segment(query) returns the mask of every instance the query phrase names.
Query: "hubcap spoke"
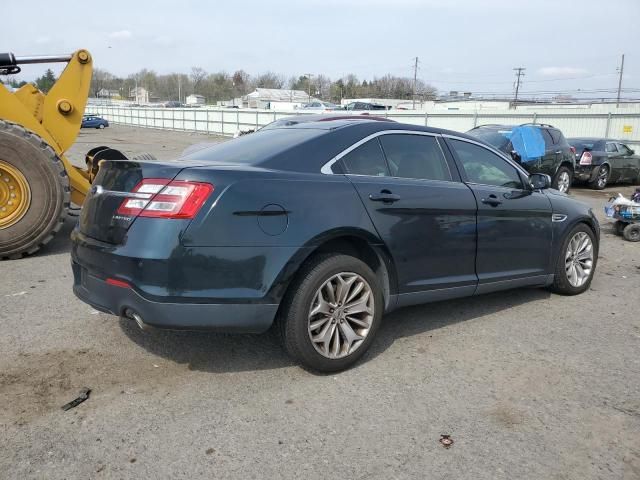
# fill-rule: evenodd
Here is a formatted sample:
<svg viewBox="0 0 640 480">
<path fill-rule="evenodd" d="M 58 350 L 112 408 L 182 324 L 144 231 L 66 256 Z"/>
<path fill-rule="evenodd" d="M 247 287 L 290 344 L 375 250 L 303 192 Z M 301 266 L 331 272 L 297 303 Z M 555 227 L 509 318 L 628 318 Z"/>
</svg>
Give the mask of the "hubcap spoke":
<svg viewBox="0 0 640 480">
<path fill-rule="evenodd" d="M 565 254 L 565 268 L 568 282 L 574 287 L 582 287 L 589 279 L 592 272 L 594 256 L 593 245 L 591 238 L 584 232 L 577 232 L 571 239 L 568 244 Z"/>
<path fill-rule="evenodd" d="M 352 272 L 341 272 L 326 280 L 317 291 L 308 313 L 308 334 L 313 346 L 317 352 L 327 358 L 334 359 L 340 358 L 350 355 L 362 344 L 369 332 L 374 318 L 374 297 L 370 286 L 362 276 Z"/>
</svg>

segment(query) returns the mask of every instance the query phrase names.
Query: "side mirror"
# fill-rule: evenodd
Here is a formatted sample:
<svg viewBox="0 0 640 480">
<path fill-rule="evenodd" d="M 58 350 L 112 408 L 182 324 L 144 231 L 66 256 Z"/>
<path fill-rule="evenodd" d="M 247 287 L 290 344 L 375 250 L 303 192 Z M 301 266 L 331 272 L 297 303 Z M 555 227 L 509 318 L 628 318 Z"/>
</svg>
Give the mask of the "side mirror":
<svg viewBox="0 0 640 480">
<path fill-rule="evenodd" d="M 542 190 L 550 188 L 552 181 L 550 175 L 538 173 L 534 173 L 529 176 L 529 180 L 531 187 L 535 190 Z"/>
</svg>

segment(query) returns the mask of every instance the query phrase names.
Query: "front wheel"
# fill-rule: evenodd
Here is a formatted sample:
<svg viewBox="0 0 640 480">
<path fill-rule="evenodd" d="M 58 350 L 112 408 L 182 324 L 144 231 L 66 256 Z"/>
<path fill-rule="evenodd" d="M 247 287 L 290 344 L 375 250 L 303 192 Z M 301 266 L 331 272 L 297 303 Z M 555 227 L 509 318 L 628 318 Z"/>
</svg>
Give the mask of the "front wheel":
<svg viewBox="0 0 640 480">
<path fill-rule="evenodd" d="M 105 127 L 105 125 L 103 124 L 101 124 L 97 127 L 100 129 L 104 129 Z"/>
<path fill-rule="evenodd" d="M 582 293 L 588 289 L 593 278 L 597 261 L 598 250 L 595 235 L 588 225 L 581 223 L 574 227 L 565 238 L 559 253 L 555 269 L 554 282 L 550 288 L 556 293 L 567 295 L 576 295 Z"/>
<path fill-rule="evenodd" d="M 556 189 L 563 193 L 568 193 L 570 189 L 572 181 L 572 171 L 567 167 L 563 166 L 558 169 L 552 183 L 552 188 Z"/>
<path fill-rule="evenodd" d="M 288 353 L 310 369 L 322 372 L 331 372 L 343 370 L 354 364 L 365 352 L 372 342 L 381 320 L 383 308 L 383 298 L 377 277 L 367 265 L 357 258 L 340 254 L 324 254 L 316 257 L 303 267 L 291 285 L 282 305 L 279 318 L 284 345 Z"/>
<path fill-rule="evenodd" d="M 624 228 L 623 233 L 624 238 L 628 241 L 635 242 L 640 241 L 640 224 L 629 224 Z"/>
</svg>

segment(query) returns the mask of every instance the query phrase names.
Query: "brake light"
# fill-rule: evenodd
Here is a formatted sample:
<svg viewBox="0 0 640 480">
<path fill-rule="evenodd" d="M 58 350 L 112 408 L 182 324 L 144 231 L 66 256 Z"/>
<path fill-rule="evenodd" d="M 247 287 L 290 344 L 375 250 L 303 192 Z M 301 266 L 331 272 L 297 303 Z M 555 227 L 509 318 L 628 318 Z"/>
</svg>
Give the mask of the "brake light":
<svg viewBox="0 0 640 480">
<path fill-rule="evenodd" d="M 580 159 L 580 165 L 591 165 L 592 163 L 592 155 L 590 152 L 586 151 L 584 151 Z"/>
<path fill-rule="evenodd" d="M 131 197 L 124 200 L 118 209 L 117 213 L 122 215 L 160 218 L 183 219 L 189 219 L 194 217 L 214 189 L 214 186 L 208 183 L 184 181 L 171 181 L 167 179 L 144 179 L 133 189 Z"/>
<path fill-rule="evenodd" d="M 570 146 L 571 153 L 572 152 L 575 156 L 576 152 L 576 148 L 574 146 Z"/>
</svg>

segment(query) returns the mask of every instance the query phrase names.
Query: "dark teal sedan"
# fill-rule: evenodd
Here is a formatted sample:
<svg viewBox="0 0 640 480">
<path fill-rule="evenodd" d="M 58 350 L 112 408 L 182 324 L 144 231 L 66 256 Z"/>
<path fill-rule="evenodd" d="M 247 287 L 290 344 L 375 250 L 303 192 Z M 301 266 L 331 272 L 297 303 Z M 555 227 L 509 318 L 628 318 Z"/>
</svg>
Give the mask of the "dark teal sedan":
<svg viewBox="0 0 640 480">
<path fill-rule="evenodd" d="M 81 124 L 81 128 L 91 128 L 102 129 L 109 126 L 108 121 L 102 118 L 97 116 L 88 115 L 84 116 Z"/>
</svg>

